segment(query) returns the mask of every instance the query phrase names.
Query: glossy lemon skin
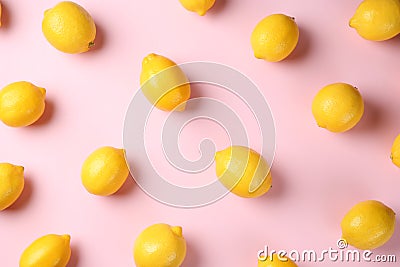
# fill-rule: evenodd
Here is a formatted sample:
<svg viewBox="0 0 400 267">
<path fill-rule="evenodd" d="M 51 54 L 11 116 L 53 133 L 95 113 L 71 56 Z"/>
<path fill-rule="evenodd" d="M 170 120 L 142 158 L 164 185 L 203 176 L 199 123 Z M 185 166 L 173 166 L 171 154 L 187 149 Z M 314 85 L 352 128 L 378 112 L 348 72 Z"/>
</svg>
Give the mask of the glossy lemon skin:
<svg viewBox="0 0 400 267">
<path fill-rule="evenodd" d="M 352 207 L 348 213 L 346 214 L 341 223 L 342 233 L 342 238 L 346 240 L 348 244 L 360 249 L 367 250 L 365 249 L 371 250 L 379 247 L 385 244 L 390 239 L 394 232 L 396 220 L 394 211 L 379 201 L 371 200 L 361 202 Z"/>
<path fill-rule="evenodd" d="M 191 89 L 186 76 L 176 63 L 166 57 L 152 53 L 145 57 L 142 62 L 142 69 L 140 77 L 140 82 L 142 91 L 151 104 L 164 111 L 173 111 L 171 110 L 182 111 L 185 109 L 185 103 L 190 97 Z"/>
<path fill-rule="evenodd" d="M 293 18 L 283 14 L 275 14 L 268 16 L 259 22 L 254 29 L 251 36 L 251 43 L 255 58 L 262 59 L 272 62 L 277 62 L 286 58 L 290 55 L 297 45 L 299 37 L 299 29 L 294 19 Z"/>
<path fill-rule="evenodd" d="M 45 101 L 46 89 L 38 87 L 29 82 L 24 81 L 20 81 L 9 84 L 0 91 L 0 120 L 7 125 L 11 127 L 23 127 L 28 126 L 36 122 L 42 115 L 45 109 Z"/>
<path fill-rule="evenodd" d="M 93 46 L 96 34 L 96 26 L 90 14 L 82 7 L 74 2 L 65 1 L 59 3 L 51 9 L 45 11 L 44 17 L 42 23 L 42 32 L 49 43 L 58 50 L 67 53 L 74 54 L 86 52 Z"/>
<path fill-rule="evenodd" d="M 5 209 L 9 207 L 18 199 L 22 192 L 24 187 L 24 169 L 22 166 L 18 166 L 8 163 L 0 163 L 0 211 Z"/>
<path fill-rule="evenodd" d="M 84 162 L 82 167 L 81 174 L 82 183 L 89 193 L 101 196 L 105 196 L 112 195 L 120 189 L 126 180 L 129 174 L 129 170 L 125 159 L 124 150 L 108 146 L 97 149 L 91 153 Z"/>
<path fill-rule="evenodd" d="M 281 257 L 285 260 L 280 260 L 280 259 L 277 255 L 273 255 L 273 257 L 267 257 L 265 261 L 258 260 L 258 267 L 297 267 L 297 264 L 296 264 L 290 259 L 286 257 Z"/>
<path fill-rule="evenodd" d="M 355 29 L 359 35 L 365 39 L 373 41 L 384 41 L 392 38 L 400 33 L 400 0 L 364 0 L 358 7 L 354 15 L 349 22 L 349 26 Z"/>
<path fill-rule="evenodd" d="M 70 241 L 70 235 L 62 235 L 50 234 L 39 238 L 36 240 L 25 249 L 20 258 L 19 267 L 66 267 L 70 259 L 71 254 Z"/>
<path fill-rule="evenodd" d="M 186 255 L 186 242 L 182 234 L 182 228 L 178 226 L 172 226 L 161 223 L 150 226 L 140 233 L 140 234 L 135 241 L 133 252 L 134 256 L 134 260 L 137 267 L 179 267 L 183 262 Z"/>
<path fill-rule="evenodd" d="M 319 126 L 333 132 L 344 132 L 349 130 L 355 126 L 360 120 L 364 112 L 364 103 L 361 95 L 357 88 L 345 83 L 335 83 L 326 86 L 320 90 L 314 98 L 312 104 L 312 113 L 318 125 Z"/>
<path fill-rule="evenodd" d="M 206 14 L 208 10 L 212 8 L 215 3 L 215 0 L 179 0 L 183 7 L 189 11 L 194 12 L 196 12 L 198 15 L 203 16 Z"/>
<path fill-rule="evenodd" d="M 398 167 L 400 168 L 400 135 L 398 135 L 395 140 L 392 146 L 391 152 L 391 156 L 390 157 L 393 163 L 394 164 Z"/>
<path fill-rule="evenodd" d="M 255 151 L 249 148 L 241 146 L 231 146 L 221 151 L 218 151 L 215 156 L 216 168 L 216 173 L 221 183 L 233 193 L 239 196 L 247 198 L 253 198 L 258 197 L 266 193 L 271 188 L 272 178 L 269 166 L 263 157 Z"/>
</svg>

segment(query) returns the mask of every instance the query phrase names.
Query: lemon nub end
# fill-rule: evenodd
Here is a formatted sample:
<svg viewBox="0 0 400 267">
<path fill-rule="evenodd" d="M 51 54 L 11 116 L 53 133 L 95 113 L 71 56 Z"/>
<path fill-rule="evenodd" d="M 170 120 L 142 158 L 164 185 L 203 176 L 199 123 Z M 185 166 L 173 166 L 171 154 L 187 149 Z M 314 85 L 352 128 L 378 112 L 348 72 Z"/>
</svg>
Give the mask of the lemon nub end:
<svg viewBox="0 0 400 267">
<path fill-rule="evenodd" d="M 65 234 L 60 237 L 65 240 L 65 241 L 69 243 L 71 239 L 71 236 L 67 234 Z"/>
<path fill-rule="evenodd" d="M 90 41 L 92 42 L 89 42 L 88 47 L 89 49 L 95 46 L 95 42 L 94 41 Z"/>
<path fill-rule="evenodd" d="M 171 226 L 171 231 L 176 235 L 179 237 L 182 237 L 182 227 L 178 226 L 173 226 L 172 228 Z"/>
</svg>

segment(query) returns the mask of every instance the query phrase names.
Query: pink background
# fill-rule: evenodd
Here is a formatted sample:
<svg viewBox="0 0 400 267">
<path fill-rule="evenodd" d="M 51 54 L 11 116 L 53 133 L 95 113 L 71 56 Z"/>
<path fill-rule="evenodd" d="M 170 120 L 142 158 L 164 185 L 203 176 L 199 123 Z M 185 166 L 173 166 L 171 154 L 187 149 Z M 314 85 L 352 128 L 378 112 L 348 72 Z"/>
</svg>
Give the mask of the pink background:
<svg viewBox="0 0 400 267">
<path fill-rule="evenodd" d="M 133 242 L 142 229 L 153 223 L 162 222 L 183 226 L 188 245 L 188 252 L 183 267 L 244 266 L 257 266 L 256 252 L 267 245 L 272 249 L 326 249 L 335 246 L 340 234 L 340 221 L 350 207 L 360 201 L 373 198 L 382 201 L 399 213 L 400 170 L 391 163 L 389 156 L 393 140 L 400 131 L 399 37 L 380 43 L 365 41 L 347 25 L 360 0 L 304 0 L 258 1 L 218 0 L 214 8 L 204 17 L 186 11 L 177 0 L 119 1 L 79 1 L 92 15 L 98 27 L 97 45 L 93 51 L 79 55 L 62 54 L 50 46 L 41 33 L 41 22 L 44 10 L 55 5 L 57 1 L 50 0 L 42 1 L 3 0 L 4 8 L 3 26 L 0 30 L 1 75 L 0 87 L 19 80 L 30 81 L 47 89 L 47 109 L 42 119 L 32 127 L 13 129 L 0 124 L 0 161 L 26 166 L 26 187 L 20 199 L 9 209 L 0 213 L 0 267 L 17 266 L 21 252 L 36 238 L 47 233 L 71 233 L 73 254 L 69 267 L 134 266 L 132 252 Z M 80 169 L 83 161 L 93 150 L 103 145 L 122 146 L 122 130 L 125 112 L 133 95 L 138 88 L 142 57 L 151 52 L 163 54 L 179 63 L 198 60 L 219 62 L 236 68 L 248 76 L 260 87 L 270 105 L 276 121 L 277 148 L 273 171 L 273 189 L 263 197 L 256 199 L 244 199 L 231 195 L 212 205 L 196 209 L 179 209 L 163 205 L 147 196 L 129 179 L 116 195 L 109 197 L 97 197 L 86 192 L 80 181 Z M 365 114 L 358 126 L 348 133 L 334 134 L 317 127 L 311 113 L 311 102 L 317 91 L 326 84 L 339 81 L 351 83 L 359 88 L 365 100 Z M 293 54 L 282 63 L 267 63 L 253 57 L 249 39 L 253 28 L 259 20 L 272 13 L 284 13 L 295 17 L 300 29 L 300 41 Z M 382 254 L 396 254 L 400 258 L 400 232 L 398 227 L 391 241 L 374 252 Z M 196 134 L 195 140 L 208 136 L 216 139 L 216 148 L 221 149 L 228 145 L 223 132 L 210 134 Z M 189 129 L 181 141 L 190 158 L 196 155 Z M 365 266 L 365 263 L 326 263 L 299 263 L 299 266 Z M 219 95 L 208 87 L 195 86 L 192 95 Z M 197 132 L 210 122 L 193 124 L 192 132 Z M 203 180 L 210 181 L 209 174 L 204 174 Z M 393 266 L 397 264 L 382 264 L 379 266 Z"/>
</svg>

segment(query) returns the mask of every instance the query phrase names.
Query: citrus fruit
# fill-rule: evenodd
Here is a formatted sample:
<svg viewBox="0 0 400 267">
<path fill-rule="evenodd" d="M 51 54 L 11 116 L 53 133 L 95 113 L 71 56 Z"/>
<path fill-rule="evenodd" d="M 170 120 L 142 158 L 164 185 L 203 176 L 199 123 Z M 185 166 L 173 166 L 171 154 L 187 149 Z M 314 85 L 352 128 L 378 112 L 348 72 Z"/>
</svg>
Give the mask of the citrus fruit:
<svg viewBox="0 0 400 267">
<path fill-rule="evenodd" d="M 163 56 L 152 53 L 145 57 L 142 62 L 142 69 L 140 79 L 141 88 L 143 93 L 150 102 L 158 108 L 165 111 L 170 111 L 174 110 L 181 111 L 185 110 L 185 102 L 189 99 L 191 90 L 190 89 L 190 85 L 186 76 L 176 63 Z"/>
<path fill-rule="evenodd" d="M 150 226 L 140 233 L 135 242 L 133 251 L 135 263 L 137 267 L 180 267 L 186 255 L 186 242 L 182 234 L 182 228 L 178 226 L 172 226 L 161 223 Z"/>
<path fill-rule="evenodd" d="M 42 30 L 45 37 L 50 44 L 58 50 L 66 53 L 75 54 L 88 51 L 94 44 L 94 40 L 96 35 L 96 26 L 90 14 L 81 6 L 73 2 L 68 1 L 64 1 L 59 3 L 52 8 L 45 11 L 42 23 Z"/>
<path fill-rule="evenodd" d="M 20 260 L 19 267 L 65 267 L 68 263 L 71 255 L 70 240 L 70 235 L 62 235 L 50 234 L 39 238 L 27 247 L 22 254 Z"/>
<path fill-rule="evenodd" d="M 400 167 L 400 135 L 398 135 L 395 140 L 392 147 L 391 151 L 391 155 L 390 157 L 392 161 L 396 166 Z"/>
<path fill-rule="evenodd" d="M 12 164 L 8 163 L 0 163 L 0 210 L 4 210 L 10 206 L 18 199 L 22 192 L 24 187 L 24 168 L 21 166 L 16 166 Z"/>
<path fill-rule="evenodd" d="M 215 156 L 216 168 L 216 173 L 221 183 L 229 190 L 236 195 L 247 198 L 252 198 L 260 196 L 266 193 L 271 188 L 272 178 L 269 166 L 263 157 L 255 151 L 249 148 L 241 146 L 231 146 L 221 151 L 218 151 Z"/>
<path fill-rule="evenodd" d="M 129 174 L 129 170 L 125 158 L 123 149 L 119 149 L 109 146 L 99 148 L 90 154 L 84 162 L 82 167 L 81 174 L 82 183 L 88 192 L 95 195 L 106 196 L 113 194 L 120 189 L 127 178 Z"/>
<path fill-rule="evenodd" d="M 179 0 L 183 7 L 189 11 L 194 12 L 195 12 L 201 16 L 205 15 L 208 10 L 214 5 L 215 1 L 216 0 Z"/>
<path fill-rule="evenodd" d="M 287 257 L 279 257 L 276 255 L 271 256 L 273 257 L 268 256 L 265 260 L 258 260 L 258 267 L 297 267 L 297 263 L 296 265 L 292 260 Z"/>
<path fill-rule="evenodd" d="M 364 103 L 361 95 L 357 88 L 345 83 L 335 83 L 326 86 L 319 91 L 312 102 L 312 112 L 317 123 L 321 127 L 333 132 L 344 132 L 349 130 L 355 126 L 360 120 L 364 112 Z"/>
<path fill-rule="evenodd" d="M 268 16 L 259 22 L 254 29 L 251 36 L 251 43 L 255 57 L 261 59 L 273 62 L 281 61 L 290 55 L 297 45 L 299 37 L 299 30 L 294 18 L 281 14 L 275 14 Z"/>
<path fill-rule="evenodd" d="M 23 81 L 12 83 L 4 87 L 0 92 L 0 120 L 7 125 L 13 127 L 22 127 L 30 125 L 37 121 L 42 115 L 45 109 L 45 101 L 46 89 L 38 87 L 29 82 Z"/>
<path fill-rule="evenodd" d="M 381 41 L 389 39 L 400 33 L 400 0 L 364 0 L 358 7 L 355 13 L 349 22 L 349 25 L 357 31 L 359 35 L 365 39 L 375 41 Z"/>
<path fill-rule="evenodd" d="M 371 250 L 380 247 L 388 241 L 394 233 L 396 220 L 395 219 L 395 214 L 393 210 L 382 203 L 374 200 L 369 200 L 367 201 L 361 202 L 352 207 L 348 213 L 346 214 L 341 223 L 342 233 L 342 238 L 347 241 L 348 244 L 360 249 L 367 250 L 365 249 Z"/>
</svg>

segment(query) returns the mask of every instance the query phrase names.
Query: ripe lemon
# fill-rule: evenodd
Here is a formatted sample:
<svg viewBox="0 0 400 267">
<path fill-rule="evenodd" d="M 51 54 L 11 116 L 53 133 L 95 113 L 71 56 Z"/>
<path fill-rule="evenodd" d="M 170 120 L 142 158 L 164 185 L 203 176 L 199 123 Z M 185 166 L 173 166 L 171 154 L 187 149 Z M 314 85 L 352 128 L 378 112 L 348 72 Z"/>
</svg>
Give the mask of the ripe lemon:
<svg viewBox="0 0 400 267">
<path fill-rule="evenodd" d="M 107 147 L 102 147 L 96 150 L 88 156 L 88 158 L 84 161 L 81 172 L 81 176 L 82 182 L 87 191 L 96 195 L 105 196 L 113 194 L 118 191 L 126 180 L 129 174 L 129 170 L 126 161 L 125 162 L 124 150 L 106 146 Z"/>
<path fill-rule="evenodd" d="M 194 12 L 195 12 L 201 16 L 204 16 L 209 9 L 211 9 L 215 2 L 215 0 L 179 0 L 183 7 L 189 11 Z"/>
<path fill-rule="evenodd" d="M 253 150 L 249 148 L 241 146 L 231 146 L 221 151 L 218 151 L 215 156 L 216 168 L 216 173 L 219 178 L 219 181 L 228 189 L 236 195 L 247 198 L 252 198 L 260 196 L 266 193 L 271 188 L 272 178 L 268 164 L 262 156 Z"/>
<path fill-rule="evenodd" d="M 181 111 L 185 110 L 185 102 L 189 99 L 191 91 L 190 89 L 190 85 L 186 76 L 176 63 L 163 56 L 152 53 L 145 57 L 142 62 L 142 69 L 140 79 L 141 88 L 143 93 L 150 102 L 158 108 L 165 111 L 170 111 L 174 110 Z"/>
<path fill-rule="evenodd" d="M 133 251 L 135 263 L 137 267 L 179 267 L 182 263 L 186 255 L 186 242 L 182 234 L 182 228 L 178 226 L 172 226 L 165 224 L 154 224 L 140 233 L 135 242 Z"/>
<path fill-rule="evenodd" d="M 2 6 L 0 2 L 0 28 L 1 26 L 1 20 L 2 10 Z"/>
<path fill-rule="evenodd" d="M 349 26 L 356 29 L 359 35 L 365 39 L 375 41 L 381 41 L 389 39 L 400 33 L 400 0 L 364 0 L 358 7 L 354 15 L 349 22 Z"/>
<path fill-rule="evenodd" d="M 21 166 L 16 166 L 12 164 L 6 163 L 0 163 L 0 211 L 5 209 L 10 206 L 18 199 L 22 192 L 24 187 L 24 168 Z"/>
<path fill-rule="evenodd" d="M 42 30 L 45 37 L 52 46 L 61 51 L 66 53 L 75 54 L 88 51 L 94 44 L 94 40 L 96 35 L 96 26 L 91 16 L 84 8 L 77 4 L 69 1 L 59 2 L 55 7 L 45 11 L 42 23 Z"/>
<path fill-rule="evenodd" d="M 70 240 L 70 235 L 62 235 L 50 234 L 39 238 L 26 248 L 22 254 L 20 260 L 19 267 L 65 267 L 68 263 L 71 255 Z"/>
<path fill-rule="evenodd" d="M 292 260 L 287 257 L 280 257 L 280 259 L 277 255 L 273 255 L 272 258 L 268 256 L 266 259 L 267 260 L 258 260 L 258 267 L 297 267 L 297 263 L 296 265 Z"/>
<path fill-rule="evenodd" d="M 364 103 L 361 95 L 357 88 L 345 83 L 335 83 L 326 86 L 320 90 L 314 98 L 312 105 L 312 112 L 317 123 L 321 127 L 333 132 L 344 132 L 354 127 L 360 120 L 364 112 Z"/>
<path fill-rule="evenodd" d="M 31 83 L 23 81 L 12 83 L 3 88 L 0 92 L 0 120 L 7 125 L 13 127 L 22 127 L 30 125 L 37 121 L 43 114 L 45 107 L 45 99 L 46 89 L 37 87 Z"/>
<path fill-rule="evenodd" d="M 393 210 L 382 203 L 374 200 L 370 200 L 361 202 L 352 207 L 350 211 L 346 214 L 341 223 L 342 233 L 342 238 L 347 241 L 347 243 L 357 248 L 365 250 L 369 250 L 377 248 L 383 245 L 390 239 L 394 232 L 395 228 L 395 214 Z"/>
<path fill-rule="evenodd" d="M 391 155 L 390 157 L 392 161 L 396 166 L 400 167 L 400 135 L 398 135 L 395 140 L 392 147 L 391 151 Z"/>
<path fill-rule="evenodd" d="M 251 43 L 255 57 L 261 59 L 273 62 L 281 61 L 290 55 L 297 45 L 299 37 L 299 30 L 294 18 L 281 14 L 275 14 L 268 16 L 259 22 L 253 31 L 251 37 Z"/>
</svg>

